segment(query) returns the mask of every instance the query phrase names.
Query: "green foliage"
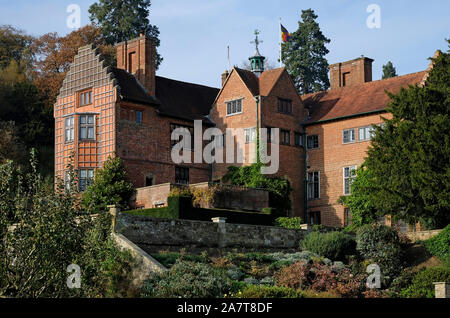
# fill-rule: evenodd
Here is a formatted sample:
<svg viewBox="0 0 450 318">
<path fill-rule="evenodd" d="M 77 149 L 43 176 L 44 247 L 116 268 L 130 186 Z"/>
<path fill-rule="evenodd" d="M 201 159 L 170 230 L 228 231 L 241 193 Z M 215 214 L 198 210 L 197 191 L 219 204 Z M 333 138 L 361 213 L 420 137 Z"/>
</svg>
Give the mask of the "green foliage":
<svg viewBox="0 0 450 318">
<path fill-rule="evenodd" d="M 24 175 L 9 162 L 0 166 L 0 296 L 15 297 L 96 297 L 121 294 L 120 286 L 128 285 L 127 276 L 132 265 L 131 257 L 117 250 L 109 237 L 110 225 L 109 215 L 104 214 L 94 218 L 78 206 L 76 192 L 65 191 L 62 182 L 58 182 L 56 192 L 51 186 L 50 189 L 36 170 L 35 152 L 32 152 L 30 172 Z M 66 282 L 68 275 L 66 269 L 69 264 L 77 264 L 81 267 L 82 283 L 80 289 L 67 289 Z"/>
<path fill-rule="evenodd" d="M 349 208 L 352 214 L 352 225 L 357 227 L 366 224 L 371 224 L 376 222 L 379 216 L 377 214 L 372 196 L 372 180 L 371 171 L 363 165 L 356 170 L 356 176 L 351 185 L 351 194 L 346 196 L 341 196 L 338 202 Z"/>
<path fill-rule="evenodd" d="M 433 255 L 439 257 L 443 261 L 449 263 L 450 259 L 450 223 L 437 235 L 427 240 L 425 243 L 427 250 Z"/>
<path fill-rule="evenodd" d="M 400 297 L 417 298 L 434 298 L 435 296 L 433 282 L 446 282 L 450 281 L 450 268 L 423 268 L 415 275 L 410 286 L 404 289 L 400 293 Z"/>
<path fill-rule="evenodd" d="M 383 74 L 382 75 L 382 79 L 385 79 L 395 77 L 397 76 L 396 70 L 391 61 L 388 61 L 386 65 L 383 65 L 382 70 Z"/>
<path fill-rule="evenodd" d="M 34 56 L 32 49 L 31 50 L 33 39 L 31 36 L 27 35 L 21 30 L 19 30 L 9 25 L 2 25 L 0 28 L 0 43 L 3 45 L 0 45 L 0 70 L 6 67 L 13 61 L 19 64 L 25 63 L 30 65 Z"/>
<path fill-rule="evenodd" d="M 282 44 L 282 59 L 288 72 L 291 76 L 300 94 L 306 94 L 314 92 L 326 90 L 330 85 L 328 77 L 328 63 L 325 57 L 329 52 L 325 45 L 331 41 L 323 35 L 316 20 L 318 17 L 311 8 L 307 10 L 302 10 L 301 19 L 298 23 L 298 28 L 296 32 L 291 33 L 291 41 Z"/>
<path fill-rule="evenodd" d="M 131 182 L 127 180 L 125 167 L 119 157 L 110 157 L 103 165 L 102 169 L 96 170 L 93 182 L 86 190 L 83 194 L 82 203 L 85 208 L 91 212 L 97 213 L 106 210 L 107 205 L 115 205 L 122 210 L 127 209 L 129 201 L 135 191 Z"/>
<path fill-rule="evenodd" d="M 122 213 L 126 214 L 142 216 L 148 217 L 159 218 L 178 219 L 178 214 L 174 215 L 169 207 L 159 207 L 161 208 L 140 209 L 135 210 L 123 211 Z"/>
<path fill-rule="evenodd" d="M 106 43 L 111 44 L 133 39 L 143 33 L 154 40 L 155 47 L 159 47 L 160 43 L 159 37 L 159 29 L 150 23 L 148 18 L 149 14 L 149 8 L 151 4 L 150 0 L 130 0 L 125 2 L 121 0 L 100 0 L 99 3 L 92 4 L 89 9 L 90 16 L 90 20 L 102 29 L 102 33 Z M 158 68 L 163 59 L 157 51 L 156 56 L 156 68 Z"/>
<path fill-rule="evenodd" d="M 170 269 L 162 274 L 156 274 L 145 282 L 142 293 L 142 297 L 163 298 L 172 298 L 176 297 L 187 298 L 214 298 L 221 297 L 228 292 L 231 287 L 231 283 L 227 278 L 225 273 L 206 264 L 182 261 L 178 261 Z"/>
<path fill-rule="evenodd" d="M 363 258 L 374 262 L 380 266 L 383 277 L 382 278 L 385 284 L 389 284 L 392 279 L 397 276 L 402 269 L 402 256 L 401 243 L 398 234 L 393 228 L 382 225 L 365 225 L 358 230 L 356 240 L 358 251 Z"/>
<path fill-rule="evenodd" d="M 270 202 L 272 207 L 276 209 L 275 213 L 281 216 L 287 215 L 291 208 L 290 194 L 292 190 L 289 180 L 282 178 L 274 177 L 270 178 L 262 174 L 261 171 L 262 163 L 258 162 L 251 165 L 237 167 L 235 166 L 229 166 L 226 173 L 222 179 L 225 182 L 229 182 L 234 185 L 244 186 L 254 188 L 258 188 L 268 190 L 270 195 Z"/>
<path fill-rule="evenodd" d="M 391 101 L 387 109 L 394 116 L 389 120 L 385 119 L 385 127 L 377 127 L 366 160 L 367 167 L 370 171 L 372 184 L 371 188 L 373 201 L 376 210 L 386 215 L 391 215 L 394 220 L 402 219 L 409 223 L 415 223 L 419 221 L 433 228 L 440 228 L 450 223 L 450 216 L 448 212 L 450 207 L 450 128 L 448 124 L 450 120 L 450 90 L 449 85 L 450 53 L 441 53 L 437 58 L 433 59 L 434 65 L 424 87 L 412 86 L 402 90 L 397 95 L 389 94 Z"/>
<path fill-rule="evenodd" d="M 332 260 L 345 260 L 347 256 L 355 254 L 355 241 L 350 235 L 335 231 L 326 233 L 314 232 L 309 233 L 301 243 L 302 249 L 310 251 L 328 258 Z"/>
<path fill-rule="evenodd" d="M 274 225 L 277 226 L 283 227 L 289 229 L 301 229 L 301 218 L 299 217 L 277 217 L 279 218 L 275 219 Z"/>
<path fill-rule="evenodd" d="M 240 298 L 304 298 L 304 294 L 300 291 L 295 289 L 284 287 L 277 286 L 257 285 L 246 285 L 237 296 Z"/>
</svg>

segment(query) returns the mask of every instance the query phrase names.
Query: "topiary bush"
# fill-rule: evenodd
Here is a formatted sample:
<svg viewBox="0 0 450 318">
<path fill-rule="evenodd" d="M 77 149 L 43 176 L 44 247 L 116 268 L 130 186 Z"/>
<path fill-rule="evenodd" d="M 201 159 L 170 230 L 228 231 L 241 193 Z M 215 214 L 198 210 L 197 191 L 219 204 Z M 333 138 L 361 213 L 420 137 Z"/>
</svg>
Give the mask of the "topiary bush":
<svg viewBox="0 0 450 318">
<path fill-rule="evenodd" d="M 362 227 L 358 230 L 356 238 L 357 246 L 357 250 L 367 263 L 374 263 L 380 266 L 382 276 L 381 279 L 383 286 L 388 287 L 394 278 L 397 277 L 402 270 L 402 262 L 403 254 L 401 242 L 397 233 L 393 228 L 383 225 L 367 225 Z"/>
<path fill-rule="evenodd" d="M 312 232 L 306 236 L 304 240 L 301 243 L 301 248 L 315 253 L 330 259 L 335 260 L 345 260 L 346 256 L 350 255 L 354 255 L 356 252 L 355 248 L 356 244 L 354 239 L 350 235 L 343 233 L 334 231 L 336 232 L 320 233 L 322 232 Z"/>
<path fill-rule="evenodd" d="M 223 271 L 217 269 L 207 264 L 184 261 L 177 261 L 169 270 L 161 274 L 157 274 L 147 280 L 144 284 L 142 292 L 142 297 L 157 298 L 214 298 L 221 297 L 229 291 L 231 287 L 231 282 Z"/>
<path fill-rule="evenodd" d="M 421 270 L 413 277 L 411 285 L 400 292 L 400 297 L 417 298 L 434 298 L 435 296 L 433 282 L 439 282 L 450 281 L 450 268 L 446 267 L 442 267 L 440 268 L 424 268 Z"/>
<path fill-rule="evenodd" d="M 427 240 L 425 244 L 427 249 L 432 255 L 436 256 L 448 264 L 450 264 L 450 223 L 437 235 Z"/>
</svg>

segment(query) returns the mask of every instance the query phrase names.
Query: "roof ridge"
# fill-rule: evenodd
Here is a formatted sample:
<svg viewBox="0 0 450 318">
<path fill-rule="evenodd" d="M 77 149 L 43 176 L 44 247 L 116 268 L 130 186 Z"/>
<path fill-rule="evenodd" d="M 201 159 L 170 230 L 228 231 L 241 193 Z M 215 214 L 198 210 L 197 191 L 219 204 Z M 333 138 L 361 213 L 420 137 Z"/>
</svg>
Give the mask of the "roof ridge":
<svg viewBox="0 0 450 318">
<path fill-rule="evenodd" d="M 159 78 L 169 80 L 180 83 L 192 85 L 214 89 L 218 89 L 217 90 L 220 88 L 205 85 L 201 84 L 200 84 L 189 82 L 178 80 L 177 80 L 170 78 L 157 75 L 159 76 L 155 76 L 155 78 Z"/>
</svg>

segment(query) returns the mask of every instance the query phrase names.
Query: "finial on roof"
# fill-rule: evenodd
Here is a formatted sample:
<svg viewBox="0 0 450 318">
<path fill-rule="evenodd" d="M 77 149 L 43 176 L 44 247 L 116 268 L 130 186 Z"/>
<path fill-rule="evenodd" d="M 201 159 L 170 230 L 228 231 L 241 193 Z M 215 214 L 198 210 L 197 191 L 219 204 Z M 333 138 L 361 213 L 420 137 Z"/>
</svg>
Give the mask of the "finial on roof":
<svg viewBox="0 0 450 318">
<path fill-rule="evenodd" d="M 263 42 L 262 40 L 259 40 L 258 36 L 260 33 L 259 29 L 254 31 L 255 36 L 255 40 L 249 43 L 254 44 L 255 44 L 255 48 L 256 48 L 254 56 L 250 57 L 249 59 L 251 63 L 251 70 L 255 75 L 259 77 L 260 75 L 264 70 L 264 63 L 265 57 L 260 54 L 259 49 L 259 44 Z"/>
</svg>

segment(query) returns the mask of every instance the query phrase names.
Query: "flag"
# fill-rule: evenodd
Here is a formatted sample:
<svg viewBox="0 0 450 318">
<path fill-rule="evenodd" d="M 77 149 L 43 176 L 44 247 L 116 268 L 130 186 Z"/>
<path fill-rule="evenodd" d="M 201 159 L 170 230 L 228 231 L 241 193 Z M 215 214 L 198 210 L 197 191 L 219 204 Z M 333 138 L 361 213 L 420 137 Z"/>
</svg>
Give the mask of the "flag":
<svg viewBox="0 0 450 318">
<path fill-rule="evenodd" d="M 282 39 L 284 43 L 288 42 L 291 38 L 291 35 L 290 34 L 285 27 L 281 25 L 281 33 Z"/>
</svg>

